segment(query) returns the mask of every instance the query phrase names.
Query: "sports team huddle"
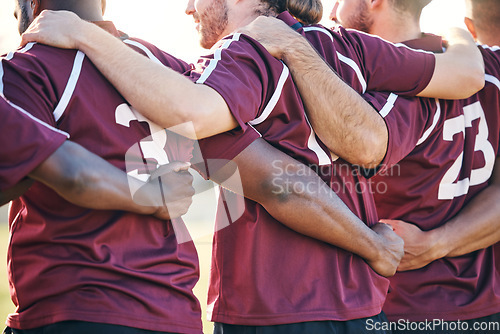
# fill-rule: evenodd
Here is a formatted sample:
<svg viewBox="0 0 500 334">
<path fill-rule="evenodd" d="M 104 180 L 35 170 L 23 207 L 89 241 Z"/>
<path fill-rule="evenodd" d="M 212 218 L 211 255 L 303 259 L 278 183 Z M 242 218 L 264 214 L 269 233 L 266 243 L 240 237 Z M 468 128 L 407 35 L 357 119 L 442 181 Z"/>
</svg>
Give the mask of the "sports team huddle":
<svg viewBox="0 0 500 334">
<path fill-rule="evenodd" d="M 192 290 L 200 278 L 198 255 L 181 216 L 187 212 L 195 194 L 192 172 L 220 185 L 209 281 L 207 312 L 216 334 L 389 333 L 500 333 L 500 167 L 496 166 L 500 137 L 500 0 L 466 0 L 466 30 L 455 28 L 442 37 L 420 31 L 420 12 L 431 0 L 337 0 L 329 18 L 337 25 L 331 29 L 318 24 L 324 11 L 320 0 L 189 0 L 185 12 L 194 18 L 202 47 L 208 50 L 195 64 L 189 64 L 147 42 L 127 35 L 103 18 L 106 0 L 16 0 L 16 13 L 23 46 L 1 58 L 0 71 L 1 114 L 0 204 L 11 201 L 9 215 L 8 278 L 15 311 L 7 317 L 5 334 L 105 334 L 203 333 L 201 307 Z"/>
</svg>

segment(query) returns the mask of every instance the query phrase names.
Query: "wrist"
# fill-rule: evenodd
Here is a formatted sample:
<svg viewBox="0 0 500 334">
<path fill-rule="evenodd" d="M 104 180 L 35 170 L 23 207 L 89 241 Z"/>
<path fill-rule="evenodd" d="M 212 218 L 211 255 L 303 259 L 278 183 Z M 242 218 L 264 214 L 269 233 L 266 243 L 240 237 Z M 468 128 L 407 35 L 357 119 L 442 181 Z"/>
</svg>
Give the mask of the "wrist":
<svg viewBox="0 0 500 334">
<path fill-rule="evenodd" d="M 287 36 L 286 41 L 282 43 L 281 54 L 279 58 L 283 60 L 286 63 L 292 62 L 296 60 L 295 58 L 300 54 L 305 53 L 310 46 L 306 39 L 301 36 L 295 32 L 289 35 L 291 36 Z M 300 58 L 296 59 L 300 61 Z"/>
<path fill-rule="evenodd" d="M 372 230 L 367 241 L 367 247 L 358 247 L 369 251 L 365 254 L 358 253 L 358 255 L 370 263 L 374 263 L 378 261 L 383 258 L 386 250 L 386 247 L 381 236 L 377 233 Z"/>
<path fill-rule="evenodd" d="M 430 243 L 430 251 L 429 253 L 434 261 L 435 260 L 448 256 L 447 255 L 451 252 L 452 248 L 447 237 L 446 233 L 445 224 L 442 227 L 432 230 L 426 232 L 428 239 Z"/>
<path fill-rule="evenodd" d="M 85 53 L 89 53 L 93 47 L 95 47 L 96 42 L 102 34 L 108 34 L 105 31 L 93 23 L 82 20 L 81 19 L 78 23 L 76 30 L 78 32 L 74 34 L 75 49 L 78 49 Z"/>
</svg>

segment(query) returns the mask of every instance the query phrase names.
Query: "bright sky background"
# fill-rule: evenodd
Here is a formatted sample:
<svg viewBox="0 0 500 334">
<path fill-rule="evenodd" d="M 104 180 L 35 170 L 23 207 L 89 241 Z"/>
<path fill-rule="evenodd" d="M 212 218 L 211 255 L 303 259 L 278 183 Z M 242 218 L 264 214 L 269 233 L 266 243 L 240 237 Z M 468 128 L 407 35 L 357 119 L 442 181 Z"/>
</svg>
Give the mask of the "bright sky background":
<svg viewBox="0 0 500 334">
<path fill-rule="evenodd" d="M 184 9 L 188 0 L 107 0 L 106 18 L 114 21 L 118 29 L 127 32 L 130 36 L 139 37 L 152 43 L 172 54 L 187 61 L 194 61 L 204 51 L 198 46 L 196 30 L 191 16 L 184 15 Z M 422 19 L 422 26 L 424 31 L 438 33 L 450 25 L 462 25 L 464 13 L 464 0 L 434 0 L 424 11 Z M 0 0 L 0 55 L 16 48 L 19 42 L 19 38 L 16 21 L 13 16 L 15 0 Z M 328 16 L 333 6 L 334 0 L 323 0 L 325 19 L 323 23 L 328 26 Z"/>
</svg>

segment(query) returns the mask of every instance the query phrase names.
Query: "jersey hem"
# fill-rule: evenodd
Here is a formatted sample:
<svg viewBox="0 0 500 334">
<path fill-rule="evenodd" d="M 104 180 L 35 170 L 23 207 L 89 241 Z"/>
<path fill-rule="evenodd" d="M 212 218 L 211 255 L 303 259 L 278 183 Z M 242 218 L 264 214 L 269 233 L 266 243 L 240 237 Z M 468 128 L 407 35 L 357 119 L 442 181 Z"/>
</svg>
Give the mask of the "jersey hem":
<svg viewBox="0 0 500 334">
<path fill-rule="evenodd" d="M 80 321 L 116 325 L 154 331 L 171 332 L 176 332 L 190 334 L 198 334 L 202 333 L 201 316 L 200 317 L 200 325 L 197 327 L 192 325 L 193 322 L 187 323 L 177 322 L 161 323 L 158 318 L 146 320 L 142 319 L 133 319 L 130 315 L 126 315 L 111 313 L 106 313 L 100 312 L 100 314 L 83 312 L 76 312 L 71 314 L 63 313 L 55 313 L 32 319 L 23 320 L 15 319 L 15 316 L 9 315 L 7 320 L 6 325 L 12 328 L 26 330 L 40 327 L 64 321 Z"/>
<path fill-rule="evenodd" d="M 257 315 L 225 314 L 220 313 L 209 315 L 210 321 L 228 324 L 254 326 L 267 326 L 287 324 L 303 322 L 320 321 L 347 321 L 375 316 L 382 312 L 382 303 L 378 306 L 374 306 L 367 308 L 361 308 L 356 311 L 350 310 L 346 310 L 342 312 L 336 311 L 306 312 L 282 314 L 278 315 L 274 314 Z"/>
<path fill-rule="evenodd" d="M 500 313 L 500 302 L 495 303 L 495 304 L 484 307 L 479 310 L 471 311 L 461 309 L 460 311 L 444 311 L 429 313 L 413 313 L 412 315 L 404 314 L 396 314 L 391 315 L 386 313 L 387 318 L 391 321 L 397 321 L 401 319 L 408 320 L 414 322 L 429 321 L 429 319 L 437 319 L 445 321 L 471 320 L 484 317 L 498 313 Z"/>
</svg>

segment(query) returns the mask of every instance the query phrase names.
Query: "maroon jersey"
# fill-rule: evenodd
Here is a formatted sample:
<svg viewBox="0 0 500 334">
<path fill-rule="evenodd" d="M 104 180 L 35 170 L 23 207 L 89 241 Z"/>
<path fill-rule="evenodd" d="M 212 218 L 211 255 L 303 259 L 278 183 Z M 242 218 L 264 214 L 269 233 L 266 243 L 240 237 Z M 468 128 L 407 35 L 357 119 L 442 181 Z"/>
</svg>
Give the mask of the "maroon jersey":
<svg viewBox="0 0 500 334">
<path fill-rule="evenodd" d="M 0 190 L 5 190 L 13 186 L 26 176 L 60 147 L 68 137 L 67 134 L 34 117 L 30 114 L 11 106 L 5 99 L 0 97 L 0 122 L 1 126 L 0 137 L 0 141 L 2 145 L 0 152 Z"/>
<path fill-rule="evenodd" d="M 193 242 L 177 243 L 172 222 L 126 212 L 89 210 L 71 204 L 40 183 L 36 183 L 18 200 L 14 202 L 10 216 L 11 243 L 8 252 L 8 269 L 12 300 L 16 306 L 16 312 L 9 315 L 7 322 L 9 327 L 27 329 L 67 320 L 75 320 L 114 324 L 166 332 L 201 333 L 201 315 L 199 304 L 192 291 L 199 275 L 197 254 Z M 175 160 L 190 161 L 192 142 L 167 133 L 134 111 L 121 96 L 80 51 L 62 50 L 38 44 L 28 44 L 25 48 L 9 55 L 1 61 L 2 93 L 14 104 L 45 122 L 70 134 L 72 140 L 121 169 L 126 170 L 125 154 L 131 160 L 137 161 L 137 168 L 129 170 L 129 174 L 147 178 L 144 169 Z M 126 43 L 142 50 L 153 59 L 182 73 L 189 68 L 186 64 L 142 41 L 127 39 Z M 112 23 L 103 24 L 109 30 L 117 34 Z"/>
<path fill-rule="evenodd" d="M 341 27 L 333 31 L 327 29 L 320 25 L 302 26 L 287 12 L 283 12 L 278 17 L 308 39 L 308 40 L 331 67 L 352 87 L 361 94 L 367 91 L 388 91 L 408 96 L 415 96 L 427 86 L 433 75 L 435 64 L 435 57 L 431 52 L 413 50 L 403 45 L 390 43 L 378 37 L 353 30 L 347 30 Z"/>
<path fill-rule="evenodd" d="M 287 228 L 274 219 L 257 203 L 245 198 L 245 211 L 241 217 L 233 217 L 236 194 L 223 190 L 217 215 L 217 231 L 214 237 L 212 265 L 208 299 L 209 303 L 208 311 L 212 321 L 235 324 L 254 325 L 266 325 L 325 320 L 349 320 L 379 314 L 388 288 L 388 281 L 374 272 L 361 258 L 338 248 L 301 235 Z M 213 54 L 201 59 L 191 76 L 193 81 L 213 87 L 224 98 L 240 127 L 236 130 L 206 139 L 199 142 L 204 158 L 226 160 L 228 149 L 233 156 L 236 148 L 240 151 L 256 138 L 261 137 L 274 146 L 317 171 L 354 213 L 370 226 L 378 222 L 371 193 L 364 191 L 367 180 L 358 177 L 349 164 L 340 159 L 333 162 L 327 149 L 316 137 L 305 115 L 303 105 L 286 66 L 274 58 L 254 40 L 238 33 L 221 40 Z M 376 71 L 382 87 L 392 72 L 373 62 L 362 70 L 346 57 L 340 62 L 328 31 L 311 30 L 309 35 L 327 44 L 324 48 L 332 51 L 339 69 L 345 64 L 349 80 L 355 81 L 360 90 L 371 85 L 372 71 Z M 414 92 L 423 89 L 432 75 L 434 64 L 432 54 L 416 53 L 420 65 L 417 75 L 408 76 L 409 83 L 400 84 L 401 92 Z M 363 62 L 354 49 L 340 38 L 336 41 L 359 62 Z M 276 178 L 286 172 L 280 162 L 275 162 Z M 368 38 L 378 45 L 382 40 L 358 35 L 358 41 Z M 389 50 L 399 48 L 384 43 Z M 404 53 L 415 53 L 403 48 Z"/>
<path fill-rule="evenodd" d="M 482 91 L 468 99 L 457 101 L 444 101 L 425 99 L 406 100 L 393 94 L 386 104 L 381 103 L 378 108 L 383 110 L 389 130 L 389 148 L 385 163 L 389 166 L 397 164 L 390 169 L 382 169 L 381 173 L 373 178 L 378 213 L 381 218 L 399 219 L 415 224 L 424 230 L 437 228 L 456 215 L 475 195 L 488 186 L 499 147 L 500 115 L 498 111 L 500 104 L 500 50 L 480 47 L 486 66 L 486 86 Z M 500 276 L 495 267 L 500 260 L 491 247 L 459 257 L 440 259 L 419 270 L 397 273 L 391 280 L 391 287 L 384 310 L 390 320 L 407 319 L 414 321 L 423 321 L 427 319 L 442 319 L 452 321 L 477 318 L 500 312 Z M 426 35 L 423 46 L 439 50 L 441 39 Z"/>
</svg>

